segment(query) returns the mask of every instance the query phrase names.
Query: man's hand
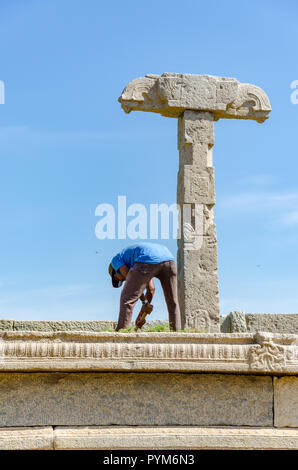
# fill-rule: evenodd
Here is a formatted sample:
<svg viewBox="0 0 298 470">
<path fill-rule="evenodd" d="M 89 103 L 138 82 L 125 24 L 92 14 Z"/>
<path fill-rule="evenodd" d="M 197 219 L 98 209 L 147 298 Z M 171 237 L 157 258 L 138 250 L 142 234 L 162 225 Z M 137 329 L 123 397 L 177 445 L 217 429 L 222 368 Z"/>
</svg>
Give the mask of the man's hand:
<svg viewBox="0 0 298 470">
<path fill-rule="evenodd" d="M 147 302 L 148 303 L 144 303 L 142 308 L 146 314 L 150 314 L 151 313 L 153 309 L 153 305 Z M 144 306 L 144 310 L 143 308 Z"/>
<path fill-rule="evenodd" d="M 135 329 L 136 332 L 139 327 L 141 330 L 142 326 L 146 323 L 146 315 L 151 313 L 153 309 L 153 305 L 143 300 L 142 299 L 143 304 L 140 312 L 137 318 L 135 324 L 136 326 Z"/>
</svg>

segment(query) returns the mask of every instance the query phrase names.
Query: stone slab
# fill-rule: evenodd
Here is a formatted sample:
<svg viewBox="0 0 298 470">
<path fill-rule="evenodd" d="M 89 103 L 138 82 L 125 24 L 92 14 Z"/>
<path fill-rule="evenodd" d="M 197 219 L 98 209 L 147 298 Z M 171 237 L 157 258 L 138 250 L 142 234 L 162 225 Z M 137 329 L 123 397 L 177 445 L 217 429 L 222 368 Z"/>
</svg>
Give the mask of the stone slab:
<svg viewBox="0 0 298 470">
<path fill-rule="evenodd" d="M 191 426 L 152 427 L 148 426 L 126 427 L 105 426 L 101 427 L 93 426 L 81 426 L 75 427 L 59 426 L 54 429 L 50 427 L 22 427 L 0 428 L 0 450 L 147 450 L 181 450 L 185 449 L 200 450 L 298 450 L 298 429 L 289 429 L 233 427 L 228 426 L 211 428 Z"/>
<path fill-rule="evenodd" d="M 138 426 L 142 425 L 159 426 L 173 425 L 214 426 L 226 425 L 237 426 L 273 426 L 272 419 L 273 393 L 271 377 L 248 375 L 216 374 L 148 373 L 128 373 L 0 373 L 0 426 L 50 426 L 67 425 L 71 426 L 86 425 L 122 425 Z"/>
<path fill-rule="evenodd" d="M 59 450 L 123 450 L 127 449 L 142 450 L 181 450 L 185 449 L 198 450 L 287 450 L 298 449 L 298 430 L 283 430 L 271 428 L 219 427 L 214 428 L 206 427 L 186 427 L 182 426 L 176 427 L 107 427 L 58 427 L 54 431 L 54 449 Z"/>
<path fill-rule="evenodd" d="M 277 427 L 294 427 L 298 428 L 298 377 L 274 377 L 274 425 Z"/>
<path fill-rule="evenodd" d="M 0 428 L 0 450 L 53 450 L 53 427 L 35 427 L 31 428 L 21 427 L 10 427 L 8 428 Z"/>
</svg>

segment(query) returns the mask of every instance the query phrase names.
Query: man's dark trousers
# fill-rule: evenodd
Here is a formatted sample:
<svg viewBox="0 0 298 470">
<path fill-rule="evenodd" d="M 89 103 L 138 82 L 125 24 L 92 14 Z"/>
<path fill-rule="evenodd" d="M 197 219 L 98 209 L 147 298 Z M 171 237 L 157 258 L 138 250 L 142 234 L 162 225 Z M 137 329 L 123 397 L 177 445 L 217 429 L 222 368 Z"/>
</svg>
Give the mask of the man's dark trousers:
<svg viewBox="0 0 298 470">
<path fill-rule="evenodd" d="M 175 261 L 165 261 L 158 264 L 134 263 L 133 267 L 129 270 L 121 295 L 120 302 L 120 312 L 116 331 L 123 328 L 128 328 L 130 325 L 134 307 L 141 295 L 144 291 L 150 279 L 155 277 L 160 280 L 166 301 L 169 317 L 170 328 L 175 331 L 181 329 L 181 320 L 177 290 L 177 269 Z"/>
</svg>

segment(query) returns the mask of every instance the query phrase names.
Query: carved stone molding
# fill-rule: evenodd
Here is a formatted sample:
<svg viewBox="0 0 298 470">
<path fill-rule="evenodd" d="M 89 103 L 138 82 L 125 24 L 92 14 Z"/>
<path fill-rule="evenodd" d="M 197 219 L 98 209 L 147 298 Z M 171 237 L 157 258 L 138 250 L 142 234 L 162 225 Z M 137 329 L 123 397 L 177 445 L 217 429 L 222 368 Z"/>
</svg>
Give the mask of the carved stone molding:
<svg viewBox="0 0 298 470">
<path fill-rule="evenodd" d="M 13 332 L 0 332 L 0 371 L 42 371 L 46 370 L 87 371 L 111 370 L 116 371 L 126 370 L 139 371 L 178 371 L 185 372 L 190 371 L 269 373 L 297 374 L 298 368 L 298 358 L 297 335 L 286 335 L 278 334 L 269 336 L 265 334 L 228 334 L 164 333 L 108 333 L 62 332 L 49 333 L 43 332 Z"/>
</svg>

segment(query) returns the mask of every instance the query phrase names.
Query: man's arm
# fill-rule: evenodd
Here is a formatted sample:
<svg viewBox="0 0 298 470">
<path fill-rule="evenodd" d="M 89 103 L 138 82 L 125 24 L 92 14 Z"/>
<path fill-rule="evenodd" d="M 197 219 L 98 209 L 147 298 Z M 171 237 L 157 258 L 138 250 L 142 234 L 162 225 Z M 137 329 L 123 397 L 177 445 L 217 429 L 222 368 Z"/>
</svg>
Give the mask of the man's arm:
<svg viewBox="0 0 298 470">
<path fill-rule="evenodd" d="M 148 283 L 146 287 L 146 294 L 142 293 L 140 297 L 140 299 L 143 303 L 142 309 L 141 310 L 136 320 L 136 331 L 135 329 L 136 332 L 138 328 L 142 328 L 146 321 L 144 316 L 151 313 L 153 309 L 153 305 L 151 303 L 155 290 L 155 286 L 152 278 Z"/>
<path fill-rule="evenodd" d="M 146 287 L 146 295 L 145 297 L 149 304 L 151 304 L 155 291 L 155 287 L 153 279 L 152 280 L 151 278 Z"/>
</svg>

